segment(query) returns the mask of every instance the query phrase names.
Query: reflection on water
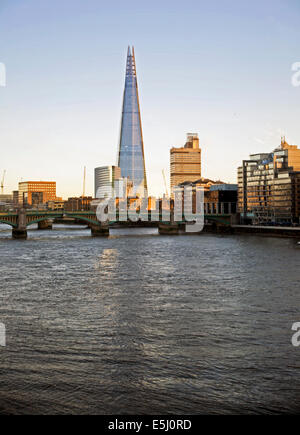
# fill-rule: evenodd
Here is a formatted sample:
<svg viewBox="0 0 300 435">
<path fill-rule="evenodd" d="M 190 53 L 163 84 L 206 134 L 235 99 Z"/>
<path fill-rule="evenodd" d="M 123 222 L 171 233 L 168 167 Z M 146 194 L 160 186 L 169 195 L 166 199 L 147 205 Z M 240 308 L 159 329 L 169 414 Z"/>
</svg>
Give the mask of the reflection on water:
<svg viewBox="0 0 300 435">
<path fill-rule="evenodd" d="M 28 241 L 12 241 L 10 228 L 0 227 L 0 302 L 0 321 L 7 326 L 7 348 L 0 348 L 0 411 L 16 413 L 96 413 L 100 414 L 233 413 L 272 413 L 300 411 L 300 350 L 291 346 L 292 324 L 300 319 L 299 248 L 294 240 L 251 237 L 212 236 L 160 237 L 154 229 L 135 230 L 126 235 L 127 230 L 113 230 L 109 239 L 92 239 L 88 229 L 61 226 L 53 231 L 30 230 Z"/>
</svg>

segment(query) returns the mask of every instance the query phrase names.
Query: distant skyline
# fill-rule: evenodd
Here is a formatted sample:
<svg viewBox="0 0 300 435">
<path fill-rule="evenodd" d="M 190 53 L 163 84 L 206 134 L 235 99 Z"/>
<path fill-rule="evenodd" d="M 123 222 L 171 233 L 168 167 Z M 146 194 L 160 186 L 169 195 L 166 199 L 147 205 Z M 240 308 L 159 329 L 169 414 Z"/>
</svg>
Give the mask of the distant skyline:
<svg viewBox="0 0 300 435">
<path fill-rule="evenodd" d="M 6 169 L 5 194 L 17 189 L 19 180 L 57 181 L 57 195 L 65 197 L 82 194 L 83 168 L 87 167 L 87 194 L 93 195 L 94 167 L 117 164 L 126 59 L 128 45 L 134 45 L 137 65 L 147 174 L 150 194 L 160 195 L 164 190 L 162 168 L 169 172 L 169 153 L 172 146 L 183 146 L 188 132 L 198 133 L 202 150 L 202 177 L 236 183 L 236 169 L 252 153 L 272 151 L 279 143 L 283 134 L 291 144 L 300 145 L 300 87 L 292 87 L 292 64 L 300 61 L 300 0 L 233 1 L 213 0 L 209 3 L 200 0 L 143 2 L 134 0 L 107 2 L 96 0 L 0 0 L 0 62 L 6 65 L 7 87 L 0 87 L 0 141 L 1 145 L 0 174 Z"/>
</svg>

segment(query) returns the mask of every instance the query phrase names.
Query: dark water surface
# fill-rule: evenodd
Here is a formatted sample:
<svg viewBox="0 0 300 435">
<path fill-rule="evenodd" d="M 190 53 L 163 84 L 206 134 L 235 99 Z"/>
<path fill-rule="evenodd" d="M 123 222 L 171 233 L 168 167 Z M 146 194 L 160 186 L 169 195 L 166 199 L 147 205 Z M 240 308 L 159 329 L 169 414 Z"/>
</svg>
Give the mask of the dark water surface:
<svg viewBox="0 0 300 435">
<path fill-rule="evenodd" d="M 0 226 L 0 321 L 7 327 L 7 348 L 0 348 L 0 413 L 160 414 L 237 413 L 277 413 L 300 412 L 300 348 L 291 346 L 292 324 L 300 321 L 300 249 L 294 240 L 265 238 L 250 236 L 212 236 L 161 237 L 153 233 L 153 229 L 135 230 L 128 235 L 116 230 L 109 239 L 92 239 L 88 230 L 58 227 L 52 231 L 30 231 L 28 241 L 12 241 L 10 229 Z"/>
</svg>

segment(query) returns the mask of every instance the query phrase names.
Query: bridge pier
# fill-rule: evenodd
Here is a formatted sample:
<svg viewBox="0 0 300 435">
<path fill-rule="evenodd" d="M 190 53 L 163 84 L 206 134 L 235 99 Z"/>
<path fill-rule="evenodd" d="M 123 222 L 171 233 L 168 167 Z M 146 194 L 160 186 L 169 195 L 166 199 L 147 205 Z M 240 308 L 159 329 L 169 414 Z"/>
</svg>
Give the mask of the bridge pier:
<svg viewBox="0 0 300 435">
<path fill-rule="evenodd" d="M 22 240 L 26 240 L 27 238 L 27 230 L 25 229 L 21 229 L 13 228 L 12 231 L 12 238 L 15 239 Z"/>
<path fill-rule="evenodd" d="M 91 232 L 92 237 L 108 237 L 109 235 L 109 225 L 107 224 L 100 224 L 98 225 L 90 224 Z"/>
<path fill-rule="evenodd" d="M 13 240 L 14 239 L 24 240 L 27 239 L 27 229 L 26 214 L 26 210 L 23 208 L 19 210 L 17 218 L 17 224 L 18 224 L 17 228 L 13 228 L 12 233 Z"/>
<path fill-rule="evenodd" d="M 158 230 L 159 228 L 159 234 L 162 235 L 179 235 L 179 224 L 171 223 L 159 223 Z"/>
<path fill-rule="evenodd" d="M 46 221 L 42 221 L 38 222 L 38 229 L 41 230 L 52 230 L 53 222 L 50 220 L 44 220 Z"/>
</svg>

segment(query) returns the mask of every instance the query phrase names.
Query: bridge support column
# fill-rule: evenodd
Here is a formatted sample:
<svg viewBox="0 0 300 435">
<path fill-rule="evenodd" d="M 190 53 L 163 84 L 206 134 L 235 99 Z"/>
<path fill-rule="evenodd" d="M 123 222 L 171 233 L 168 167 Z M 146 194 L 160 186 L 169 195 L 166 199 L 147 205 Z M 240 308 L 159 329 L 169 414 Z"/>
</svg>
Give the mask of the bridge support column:
<svg viewBox="0 0 300 435">
<path fill-rule="evenodd" d="M 107 224 L 96 225 L 90 224 L 91 232 L 92 237 L 108 237 L 109 235 L 109 225 Z"/>
<path fill-rule="evenodd" d="M 25 229 L 19 229 L 13 228 L 12 233 L 12 235 L 13 239 L 26 240 L 27 238 L 27 230 Z"/>
<path fill-rule="evenodd" d="M 44 221 L 38 222 L 38 229 L 41 230 L 52 230 L 52 225 L 54 223 L 50 220 L 46 220 Z"/>
<path fill-rule="evenodd" d="M 26 210 L 23 208 L 19 210 L 17 220 L 18 227 L 17 228 L 13 228 L 12 233 L 12 237 L 15 239 L 20 239 L 18 240 L 24 239 L 22 240 L 27 239 L 27 229 L 26 214 Z"/>
</svg>

